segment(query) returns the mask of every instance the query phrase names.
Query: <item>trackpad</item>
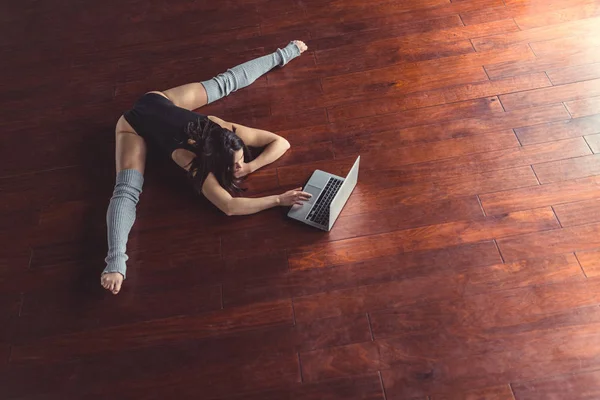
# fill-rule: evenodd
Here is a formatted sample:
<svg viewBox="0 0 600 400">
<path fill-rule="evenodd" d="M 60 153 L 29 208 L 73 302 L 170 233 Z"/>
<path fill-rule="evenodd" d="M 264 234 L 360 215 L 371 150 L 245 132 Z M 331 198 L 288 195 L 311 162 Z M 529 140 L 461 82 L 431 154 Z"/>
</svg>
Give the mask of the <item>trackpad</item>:
<svg viewBox="0 0 600 400">
<path fill-rule="evenodd" d="M 318 187 L 310 185 L 307 185 L 304 190 L 306 192 L 311 194 L 312 196 L 307 203 L 308 204 L 312 204 L 317 200 L 318 196 L 322 190 L 322 188 L 318 188 Z"/>
</svg>

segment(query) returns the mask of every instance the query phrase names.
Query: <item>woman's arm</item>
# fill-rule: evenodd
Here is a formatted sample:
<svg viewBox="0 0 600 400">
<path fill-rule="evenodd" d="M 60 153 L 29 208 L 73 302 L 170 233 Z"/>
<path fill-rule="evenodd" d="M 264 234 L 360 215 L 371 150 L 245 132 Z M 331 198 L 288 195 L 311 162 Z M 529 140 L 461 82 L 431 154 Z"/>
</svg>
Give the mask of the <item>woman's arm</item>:
<svg viewBox="0 0 600 400">
<path fill-rule="evenodd" d="M 290 148 L 290 144 L 285 138 L 268 131 L 252 128 L 237 124 L 227 122 L 217 117 L 209 116 L 208 118 L 222 127 L 227 129 L 234 130 L 237 135 L 242 139 L 247 146 L 258 147 L 264 147 L 263 152 L 254 160 L 246 164 L 247 168 L 242 176 L 253 172 L 277 160 Z"/>
<path fill-rule="evenodd" d="M 302 192 L 301 188 L 278 195 L 255 198 L 233 198 L 226 190 L 222 188 L 213 174 L 209 173 L 203 185 L 202 190 L 203 195 L 228 216 L 239 215 L 247 215 L 252 214 L 277 206 L 290 206 L 296 204 L 301 204 L 312 196 L 308 193 Z"/>
</svg>

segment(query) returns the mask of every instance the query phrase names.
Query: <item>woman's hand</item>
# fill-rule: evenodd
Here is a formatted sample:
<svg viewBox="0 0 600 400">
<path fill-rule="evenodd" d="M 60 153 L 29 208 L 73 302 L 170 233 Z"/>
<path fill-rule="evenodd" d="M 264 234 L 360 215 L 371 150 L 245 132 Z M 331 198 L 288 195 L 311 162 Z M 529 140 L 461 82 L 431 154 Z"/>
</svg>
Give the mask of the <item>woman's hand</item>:
<svg viewBox="0 0 600 400">
<path fill-rule="evenodd" d="M 313 196 L 309 193 L 303 192 L 301 187 L 296 189 L 288 191 L 278 196 L 278 201 L 281 206 L 291 206 L 296 204 L 301 205 L 306 201 L 307 201 Z"/>
</svg>

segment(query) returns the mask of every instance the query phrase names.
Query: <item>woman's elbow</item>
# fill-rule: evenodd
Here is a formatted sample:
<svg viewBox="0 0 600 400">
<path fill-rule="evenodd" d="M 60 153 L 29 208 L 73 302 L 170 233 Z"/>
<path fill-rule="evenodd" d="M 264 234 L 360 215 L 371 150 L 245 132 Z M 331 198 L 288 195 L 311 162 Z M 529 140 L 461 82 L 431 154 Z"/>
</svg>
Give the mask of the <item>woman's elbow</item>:
<svg viewBox="0 0 600 400">
<path fill-rule="evenodd" d="M 224 207 L 223 206 L 222 210 L 226 216 L 230 217 L 231 216 L 237 215 L 235 209 L 232 207 L 228 205 Z"/>
<path fill-rule="evenodd" d="M 285 152 L 291 148 L 291 145 L 287 139 L 283 138 L 281 138 L 281 145 Z"/>
</svg>

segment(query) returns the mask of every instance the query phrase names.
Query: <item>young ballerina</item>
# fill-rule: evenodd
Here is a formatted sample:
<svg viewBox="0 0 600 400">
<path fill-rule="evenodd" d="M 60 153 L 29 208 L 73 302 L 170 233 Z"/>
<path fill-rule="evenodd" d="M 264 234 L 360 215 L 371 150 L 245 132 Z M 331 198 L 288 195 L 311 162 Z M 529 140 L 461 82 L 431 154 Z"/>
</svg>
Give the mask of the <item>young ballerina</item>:
<svg viewBox="0 0 600 400">
<path fill-rule="evenodd" d="M 209 80 L 198 83 L 192 83 L 166 90 L 148 92 L 136 102 L 133 108 L 122 115 L 116 124 L 116 183 L 107 213 L 108 254 L 105 260 L 106 266 L 101 276 L 101 286 L 115 294 L 119 293 L 126 274 L 126 244 L 136 216 L 136 208 L 142 189 L 147 147 L 147 142 L 161 149 L 177 164 L 186 171 L 195 189 L 227 215 L 247 215 L 277 206 L 290 206 L 308 200 L 311 196 L 299 188 L 279 195 L 256 198 L 232 197 L 231 193 L 240 192 L 239 183 L 241 178 L 281 157 L 291 147 L 287 140 L 273 133 L 228 122 L 213 116 L 205 116 L 191 111 L 217 100 L 251 84 L 258 78 L 277 66 L 283 66 L 306 50 L 307 46 L 301 41 L 296 40 L 270 54 L 250 61 L 230 69 Z M 264 147 L 264 151 L 251 162 L 247 146 Z"/>
</svg>

